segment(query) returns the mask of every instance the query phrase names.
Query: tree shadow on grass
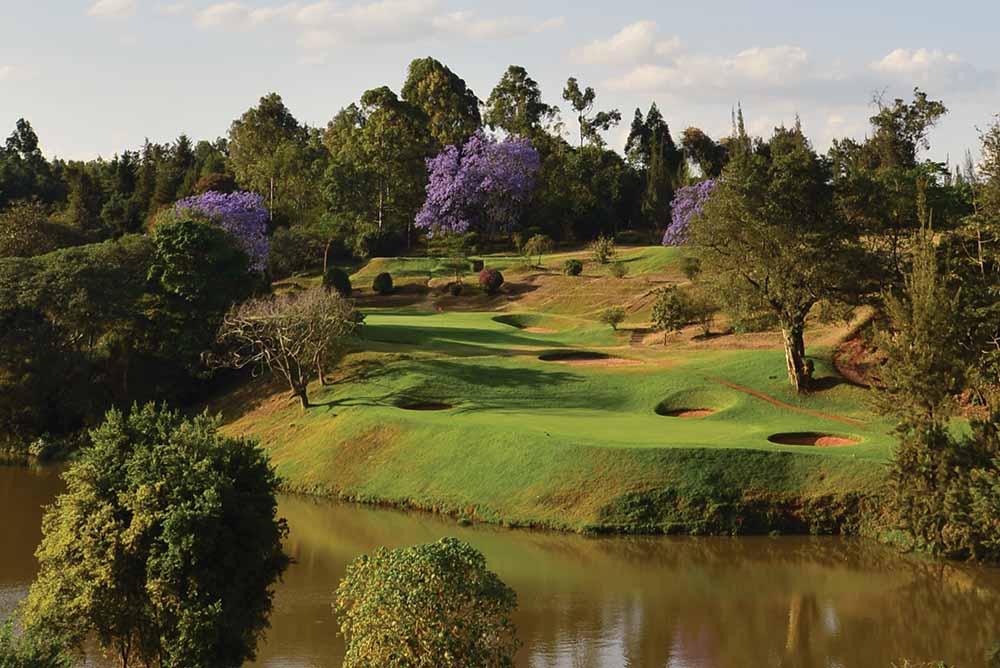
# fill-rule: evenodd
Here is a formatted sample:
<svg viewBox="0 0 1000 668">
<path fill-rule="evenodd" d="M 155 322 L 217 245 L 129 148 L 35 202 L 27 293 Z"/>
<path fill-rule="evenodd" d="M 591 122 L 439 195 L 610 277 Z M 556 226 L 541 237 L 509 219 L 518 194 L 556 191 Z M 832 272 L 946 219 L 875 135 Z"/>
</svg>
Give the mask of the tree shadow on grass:
<svg viewBox="0 0 1000 668">
<path fill-rule="evenodd" d="M 542 337 L 516 331 L 497 330 L 466 327 L 448 327 L 425 324 L 415 326 L 376 323 L 365 326 L 363 335 L 366 340 L 384 343 L 392 343 L 408 345 L 443 347 L 450 349 L 467 347 L 478 348 L 492 348 L 496 355 L 496 349 L 519 346 L 552 347 L 562 347 L 566 345 Z"/>
</svg>

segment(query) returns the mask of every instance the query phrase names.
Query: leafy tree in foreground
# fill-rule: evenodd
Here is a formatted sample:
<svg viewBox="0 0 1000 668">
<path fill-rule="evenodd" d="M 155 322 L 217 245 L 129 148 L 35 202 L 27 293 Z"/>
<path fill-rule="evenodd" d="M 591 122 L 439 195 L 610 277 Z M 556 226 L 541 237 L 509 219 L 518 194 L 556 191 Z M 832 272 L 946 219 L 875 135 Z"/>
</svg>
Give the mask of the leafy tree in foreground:
<svg viewBox="0 0 1000 668">
<path fill-rule="evenodd" d="M 225 317 L 218 335 L 219 342 L 229 349 L 223 362 L 235 368 L 253 367 L 256 371 L 269 371 L 284 379 L 304 410 L 309 407 L 308 384 L 314 378 L 323 379 L 325 371 L 343 356 L 350 336 L 357 326 L 357 317 L 353 305 L 334 290 L 316 287 L 302 292 L 252 299 L 233 308 Z"/>
<path fill-rule="evenodd" d="M 237 667 L 254 658 L 257 642 L 268 625 L 274 585 L 290 562 L 281 547 L 288 528 L 276 515 L 277 478 L 263 451 L 251 442 L 219 435 L 218 421 L 205 414 L 189 420 L 175 412 L 150 405 L 126 415 L 111 410 L 102 426 L 91 433 L 92 443 L 64 475 L 67 488 L 43 517 L 43 539 L 37 553 L 41 570 L 25 602 L 23 620 L 27 630 L 56 634 L 77 649 L 90 635 L 125 668 L 139 664 L 164 668 L 199 666 Z"/>
<path fill-rule="evenodd" d="M 740 119 L 733 155 L 701 214 L 691 221 L 690 236 L 701 262 L 701 273 L 719 290 L 725 304 L 732 311 L 769 313 L 780 325 L 783 337 L 789 382 L 796 391 L 807 391 L 812 368 L 805 358 L 804 334 L 806 318 L 814 305 L 823 299 L 835 296 L 851 279 L 858 262 L 849 258 L 850 228 L 841 224 L 834 215 L 829 171 L 798 127 L 777 129 L 768 143 L 754 142 L 744 133 Z"/>
<path fill-rule="evenodd" d="M 454 538 L 446 538 L 436 543 L 392 550 L 381 548 L 373 555 L 361 557 L 351 564 L 336 593 L 335 607 L 348 645 L 343 668 L 511 668 L 518 644 L 515 628 L 509 617 L 516 607 L 516 594 L 488 569 L 483 555 L 469 545 Z"/>
</svg>

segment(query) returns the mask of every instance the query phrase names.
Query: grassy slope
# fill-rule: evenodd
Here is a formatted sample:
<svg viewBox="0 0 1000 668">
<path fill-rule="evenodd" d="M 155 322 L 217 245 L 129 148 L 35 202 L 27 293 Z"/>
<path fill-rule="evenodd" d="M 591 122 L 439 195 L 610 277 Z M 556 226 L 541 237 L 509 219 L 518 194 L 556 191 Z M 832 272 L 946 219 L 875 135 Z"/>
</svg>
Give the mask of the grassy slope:
<svg viewBox="0 0 1000 668">
<path fill-rule="evenodd" d="M 304 415 L 281 395 L 271 396 L 249 410 L 241 394 L 227 402 L 231 431 L 260 437 L 291 487 L 299 490 L 428 508 L 495 521 L 578 529 L 584 526 L 630 530 L 828 530 L 835 528 L 852 496 L 876 490 L 889 452 L 888 424 L 876 420 L 864 409 L 863 391 L 843 384 L 807 397 L 793 396 L 786 387 L 781 350 L 686 350 L 682 348 L 627 347 L 628 333 L 615 334 L 593 321 L 593 312 L 602 304 L 676 278 L 676 250 L 652 248 L 623 252 L 637 267 L 626 280 L 598 277 L 606 268 L 588 264 L 583 277 L 545 276 L 538 289 L 520 298 L 492 305 L 504 312 L 436 312 L 428 305 L 368 311 L 365 351 L 352 357 L 343 381 L 333 388 L 315 388 L 317 407 Z M 570 347 L 597 349 L 643 362 L 635 366 L 577 366 L 538 361 L 539 352 Z M 766 438 L 775 432 L 817 431 L 852 436 L 862 441 L 856 447 L 824 449 L 770 444 Z M 809 410 L 863 420 L 861 427 L 782 408 L 718 384 L 719 377 Z M 677 408 L 716 408 L 717 414 L 694 420 L 661 417 L 653 411 L 664 399 Z M 354 275 L 356 285 L 379 270 L 405 273 L 408 264 L 432 260 L 377 260 Z M 448 402 L 453 410 L 418 413 L 395 407 L 402 398 Z M 509 281 L 515 286 L 533 277 L 515 271 Z M 820 358 L 819 375 L 832 373 Z M 549 267 L 562 261 L 556 257 L 544 259 Z"/>
</svg>

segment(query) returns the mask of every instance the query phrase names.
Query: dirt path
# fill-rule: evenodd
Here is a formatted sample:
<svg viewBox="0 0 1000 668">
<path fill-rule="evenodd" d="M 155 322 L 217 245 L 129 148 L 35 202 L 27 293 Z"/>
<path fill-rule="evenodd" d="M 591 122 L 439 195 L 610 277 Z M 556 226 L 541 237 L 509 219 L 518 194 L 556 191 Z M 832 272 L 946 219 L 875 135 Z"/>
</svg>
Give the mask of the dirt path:
<svg viewBox="0 0 1000 668">
<path fill-rule="evenodd" d="M 859 427 L 865 427 L 867 423 L 854 419 L 811 410 L 795 406 L 746 387 L 738 385 L 717 377 L 706 377 L 706 380 L 718 383 L 735 390 L 752 396 L 767 402 L 778 407 L 812 416 L 835 421 Z"/>
</svg>

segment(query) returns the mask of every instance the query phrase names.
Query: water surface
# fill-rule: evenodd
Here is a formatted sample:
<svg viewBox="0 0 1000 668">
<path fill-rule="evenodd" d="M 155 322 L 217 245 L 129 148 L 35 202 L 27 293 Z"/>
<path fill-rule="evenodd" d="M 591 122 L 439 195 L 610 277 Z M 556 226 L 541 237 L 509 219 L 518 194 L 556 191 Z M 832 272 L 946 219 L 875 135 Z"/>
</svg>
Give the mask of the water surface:
<svg viewBox="0 0 1000 668">
<path fill-rule="evenodd" d="M 486 555 L 489 565 L 519 594 L 519 609 L 515 619 L 523 646 L 518 658 L 518 668 L 580 668 L 626 666 L 634 668 L 834 668 L 886 668 L 899 659 L 944 660 L 961 668 L 980 668 L 985 649 L 1000 637 L 1000 570 L 903 559 L 893 552 L 867 542 L 836 538 L 586 538 L 580 536 L 459 526 L 436 517 L 329 503 L 286 495 L 279 506 L 291 528 L 287 549 L 296 561 L 279 588 L 270 632 L 255 665 L 277 668 L 338 668 L 344 649 L 331 608 L 332 593 L 350 560 L 379 546 L 394 547 L 432 541 L 450 534 L 472 543 Z M 62 488 L 54 472 L 0 467 L 0 612 L 7 612 L 25 591 L 37 567 L 32 554 L 40 537 L 41 508 Z"/>
</svg>

